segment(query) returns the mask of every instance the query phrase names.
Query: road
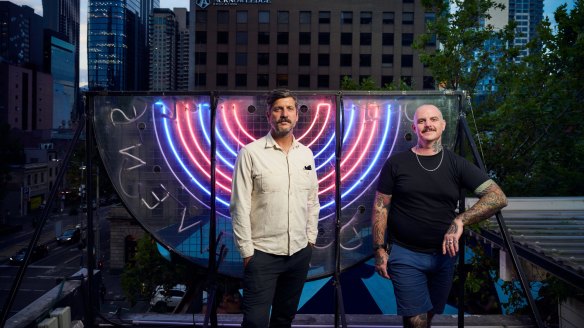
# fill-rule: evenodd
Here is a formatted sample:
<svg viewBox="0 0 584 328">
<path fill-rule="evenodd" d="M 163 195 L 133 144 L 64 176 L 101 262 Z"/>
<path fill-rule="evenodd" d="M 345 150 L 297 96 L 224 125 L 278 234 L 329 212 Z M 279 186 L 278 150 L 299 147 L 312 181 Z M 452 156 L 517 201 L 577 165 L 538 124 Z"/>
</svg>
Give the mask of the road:
<svg viewBox="0 0 584 328">
<path fill-rule="evenodd" d="M 38 243 L 48 245 L 49 252 L 47 256 L 29 264 L 9 314 L 9 317 L 16 313 L 36 299 L 57 285 L 63 278 L 68 277 L 79 270 L 81 266 L 86 266 L 86 249 L 80 249 L 78 244 L 70 244 L 58 245 L 55 240 L 55 227 L 61 227 L 61 230 L 78 225 L 81 221 L 86 220 L 85 212 L 78 215 L 66 215 L 54 214 L 47 221 Z M 23 230 L 7 236 L 0 237 L 0 306 L 4 307 L 19 267 L 9 263 L 8 258 L 20 249 L 28 245 L 34 233 L 34 229 L 30 223 L 23 223 Z M 108 254 L 107 248 L 110 233 L 106 233 L 108 222 L 104 219 L 106 209 L 100 208 L 98 217 L 100 218 L 101 254 Z M 86 236 L 85 230 L 82 235 Z M 82 227 L 86 226 L 84 221 Z"/>
</svg>

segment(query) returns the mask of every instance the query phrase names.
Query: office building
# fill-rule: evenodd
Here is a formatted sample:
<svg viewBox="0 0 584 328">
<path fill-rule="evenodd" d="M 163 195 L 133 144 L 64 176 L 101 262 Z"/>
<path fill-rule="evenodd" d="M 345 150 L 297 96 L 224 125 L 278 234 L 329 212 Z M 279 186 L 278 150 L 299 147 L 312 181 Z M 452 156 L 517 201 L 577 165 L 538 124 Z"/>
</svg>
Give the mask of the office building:
<svg viewBox="0 0 584 328">
<path fill-rule="evenodd" d="M 425 31 L 425 22 L 433 17 L 433 13 L 426 13 L 420 1 L 408 0 L 391 1 L 379 0 L 360 2 L 346 0 L 332 1 L 306 1 L 269 0 L 265 1 L 213 1 L 191 1 L 191 10 L 195 17 L 195 24 L 191 24 L 191 33 L 194 37 L 194 76 L 195 90 L 222 90 L 271 89 L 277 87 L 287 87 L 293 89 L 338 89 L 345 75 L 357 82 L 370 76 L 379 87 L 402 81 L 416 90 L 434 89 L 434 82 L 428 69 L 424 68 L 412 46 L 414 38 Z"/>
<path fill-rule="evenodd" d="M 119 91 L 146 90 L 148 86 L 148 70 L 144 69 L 143 63 L 147 62 L 148 54 L 146 47 L 147 17 L 143 17 L 146 8 L 153 8 L 158 6 L 159 0 L 89 0 L 88 5 L 88 82 L 90 90 L 106 90 Z"/>
<path fill-rule="evenodd" d="M 77 51 L 75 45 L 67 41 L 66 36 L 51 30 L 45 30 L 44 45 L 45 45 L 44 66 L 46 72 L 50 73 L 53 79 L 53 111 L 51 129 L 54 130 L 72 129 L 72 121 L 76 118 L 78 113 L 75 106 L 78 87 L 77 81 L 79 69 L 75 64 L 77 59 Z"/>
<path fill-rule="evenodd" d="M 43 0 L 43 15 L 45 28 L 59 33 L 65 37 L 62 40 L 74 46 L 74 61 L 72 65 L 73 69 L 73 95 L 72 114 L 74 119 L 78 119 L 83 109 L 79 104 L 79 79 L 80 74 L 79 70 L 80 65 L 80 0 Z M 69 80 L 68 76 L 66 79 Z"/>
<path fill-rule="evenodd" d="M 41 69 L 43 64 L 42 53 L 42 41 L 43 17 L 34 13 L 34 9 L 25 5 L 20 6 L 8 1 L 0 1 L 0 61 L 9 63 L 13 65 L 25 66 L 34 69 Z"/>
</svg>

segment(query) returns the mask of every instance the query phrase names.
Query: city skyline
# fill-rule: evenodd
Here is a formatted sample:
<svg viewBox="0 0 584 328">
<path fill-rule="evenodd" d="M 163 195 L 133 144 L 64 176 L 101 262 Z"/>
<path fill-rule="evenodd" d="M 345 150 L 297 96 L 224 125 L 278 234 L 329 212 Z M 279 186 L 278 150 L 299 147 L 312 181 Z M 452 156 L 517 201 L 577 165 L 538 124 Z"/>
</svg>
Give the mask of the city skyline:
<svg viewBox="0 0 584 328">
<path fill-rule="evenodd" d="M 87 6 L 88 0 L 80 0 L 80 87 L 87 86 L 88 82 L 87 73 Z M 555 22 L 553 18 L 553 13 L 561 4 L 567 4 L 570 11 L 574 6 L 574 0 L 543 0 L 544 6 L 544 17 L 548 17 L 554 26 Z M 186 8 L 190 11 L 189 0 L 160 0 L 160 8 Z M 17 5 L 26 5 L 34 9 L 35 13 L 42 16 L 43 11 L 42 6 L 42 0 L 10 0 Z"/>
</svg>

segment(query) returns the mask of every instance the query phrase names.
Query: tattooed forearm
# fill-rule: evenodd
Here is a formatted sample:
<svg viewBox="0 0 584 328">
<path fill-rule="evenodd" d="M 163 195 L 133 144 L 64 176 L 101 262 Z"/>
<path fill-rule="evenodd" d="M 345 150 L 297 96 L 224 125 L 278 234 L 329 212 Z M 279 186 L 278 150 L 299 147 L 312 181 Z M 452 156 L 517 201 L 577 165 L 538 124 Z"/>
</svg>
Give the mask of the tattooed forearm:
<svg viewBox="0 0 584 328">
<path fill-rule="evenodd" d="M 479 200 L 468 210 L 463 213 L 459 216 L 461 218 L 464 225 L 468 225 L 476 223 L 490 217 L 507 205 L 507 198 L 499 186 L 493 180 L 488 180 L 476 189 L 475 193 L 479 196 Z"/>
<path fill-rule="evenodd" d="M 372 235 L 374 244 L 381 244 L 385 242 L 385 236 L 387 225 L 387 221 L 390 203 L 391 199 L 391 195 L 381 194 L 383 193 L 376 192 L 372 217 Z"/>
<path fill-rule="evenodd" d="M 449 234 L 456 234 L 458 231 L 458 227 L 455 222 L 452 222 L 446 233 Z"/>
</svg>

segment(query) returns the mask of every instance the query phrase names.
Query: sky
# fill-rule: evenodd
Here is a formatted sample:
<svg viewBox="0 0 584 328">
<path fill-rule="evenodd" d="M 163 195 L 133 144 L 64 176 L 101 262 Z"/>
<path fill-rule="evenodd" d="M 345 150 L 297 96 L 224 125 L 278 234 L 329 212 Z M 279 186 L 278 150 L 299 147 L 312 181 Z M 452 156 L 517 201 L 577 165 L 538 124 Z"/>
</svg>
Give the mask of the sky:
<svg viewBox="0 0 584 328">
<path fill-rule="evenodd" d="M 86 26 L 87 16 L 87 0 L 80 0 L 80 7 L 81 11 L 80 16 L 80 78 L 80 86 L 87 85 L 87 54 L 86 50 L 87 38 Z M 549 17 L 553 27 L 555 24 L 553 17 L 553 13 L 557 7 L 564 3 L 568 3 L 568 10 L 574 7 L 575 0 L 544 0 L 544 16 Z M 160 0 L 160 8 L 185 8 L 189 9 L 189 0 Z M 35 13 L 42 15 L 42 0 L 12 0 L 10 1 L 18 5 L 26 5 L 34 9 Z"/>
</svg>

